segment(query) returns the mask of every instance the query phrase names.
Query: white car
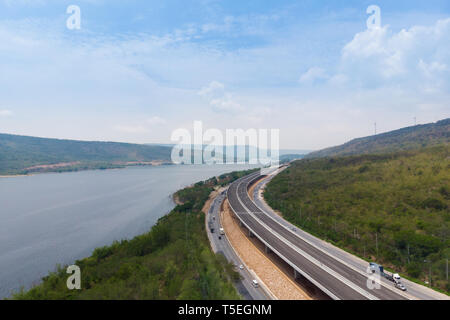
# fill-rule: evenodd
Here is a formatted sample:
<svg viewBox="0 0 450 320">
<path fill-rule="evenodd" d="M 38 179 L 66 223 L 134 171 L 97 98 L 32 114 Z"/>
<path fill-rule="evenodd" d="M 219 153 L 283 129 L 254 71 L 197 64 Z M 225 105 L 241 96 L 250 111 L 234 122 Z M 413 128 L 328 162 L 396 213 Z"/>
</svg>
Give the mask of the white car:
<svg viewBox="0 0 450 320">
<path fill-rule="evenodd" d="M 406 287 L 400 282 L 399 282 L 395 284 L 395 287 L 403 291 L 407 291 Z"/>
<path fill-rule="evenodd" d="M 239 267 L 240 270 L 243 270 L 244 268 L 245 267 L 241 264 Z"/>
</svg>

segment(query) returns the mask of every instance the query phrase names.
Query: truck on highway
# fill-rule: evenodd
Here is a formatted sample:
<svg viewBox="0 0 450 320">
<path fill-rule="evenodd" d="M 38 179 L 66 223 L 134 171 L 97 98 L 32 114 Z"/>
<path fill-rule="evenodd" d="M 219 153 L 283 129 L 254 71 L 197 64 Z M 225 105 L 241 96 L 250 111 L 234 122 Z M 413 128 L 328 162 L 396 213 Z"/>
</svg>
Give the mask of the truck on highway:
<svg viewBox="0 0 450 320">
<path fill-rule="evenodd" d="M 403 291 L 406 291 L 406 287 L 402 284 L 400 275 L 397 273 L 392 274 L 387 272 L 385 272 L 384 267 L 373 262 L 369 264 L 371 272 L 374 273 L 378 274 L 381 276 L 394 283 L 395 287 Z"/>
<path fill-rule="evenodd" d="M 212 221 L 210 221 L 208 222 L 208 226 L 209 228 L 211 233 L 215 233 L 213 232 L 215 231 Z"/>
</svg>

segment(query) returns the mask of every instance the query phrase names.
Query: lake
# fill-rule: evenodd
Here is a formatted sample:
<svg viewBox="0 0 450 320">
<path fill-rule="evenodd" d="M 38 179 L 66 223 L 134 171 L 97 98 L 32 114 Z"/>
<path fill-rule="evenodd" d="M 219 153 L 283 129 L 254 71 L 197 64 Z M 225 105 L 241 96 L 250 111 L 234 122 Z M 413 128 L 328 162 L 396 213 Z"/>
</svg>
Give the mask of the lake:
<svg viewBox="0 0 450 320">
<path fill-rule="evenodd" d="M 0 299 L 9 296 L 12 291 L 18 291 L 22 286 L 26 288 L 39 283 L 42 277 L 55 270 L 57 264 L 63 265 L 72 264 L 78 259 L 89 256 L 96 247 L 108 245 L 115 240 L 128 239 L 146 232 L 156 223 L 158 219 L 172 210 L 174 206 L 171 196 L 174 192 L 193 183 L 228 172 L 249 169 L 247 165 L 224 165 L 206 166 L 177 166 L 139 167 L 116 170 L 74 172 L 70 173 L 40 174 L 32 176 L 4 178 L 0 178 Z"/>
</svg>

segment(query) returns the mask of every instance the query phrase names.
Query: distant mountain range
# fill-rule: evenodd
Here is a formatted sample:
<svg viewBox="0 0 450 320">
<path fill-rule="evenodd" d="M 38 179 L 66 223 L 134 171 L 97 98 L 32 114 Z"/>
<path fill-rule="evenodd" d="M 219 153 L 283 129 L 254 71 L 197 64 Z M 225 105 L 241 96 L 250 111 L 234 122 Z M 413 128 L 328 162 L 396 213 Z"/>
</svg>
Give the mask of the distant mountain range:
<svg viewBox="0 0 450 320">
<path fill-rule="evenodd" d="M 37 172 L 72 171 L 77 170 L 118 168 L 131 165 L 148 165 L 171 164 L 171 155 L 173 144 L 135 144 L 111 142 L 94 142 L 41 138 L 7 134 L 0 134 L 0 174 L 6 175 L 25 174 Z M 373 136 L 355 139 L 343 145 L 309 153 L 305 150 L 280 150 L 280 160 L 284 162 L 304 158 L 315 158 L 335 156 L 347 156 L 361 154 L 386 153 L 395 151 L 416 149 L 450 142 L 450 118 L 434 123 L 409 127 Z M 238 146 L 224 148 L 224 155 L 231 154 L 235 151 L 242 156 L 235 156 L 233 160 L 241 162 L 249 158 L 250 150 L 257 155 L 257 149 L 253 147 Z M 192 155 L 201 153 L 201 147 L 194 147 Z"/>
<path fill-rule="evenodd" d="M 162 146 L 154 146 L 134 144 L 110 142 L 90 142 L 82 141 L 41 138 L 6 134 L 0 134 L 0 174 L 26 174 L 35 172 L 58 171 L 68 171 L 90 169 L 101 169 L 122 167 L 127 165 L 150 164 L 158 164 L 166 162 L 170 162 L 171 148 Z"/>
<path fill-rule="evenodd" d="M 355 139 L 342 145 L 325 149 L 308 154 L 305 158 L 314 158 L 338 156 L 346 156 L 362 154 L 385 153 L 406 150 L 411 150 L 423 147 L 429 147 L 441 144 L 448 144 L 450 141 L 450 118 L 433 123 L 408 127 L 373 136 Z"/>
<path fill-rule="evenodd" d="M 280 157 L 286 156 L 290 157 L 295 156 L 302 156 L 312 152 L 314 150 L 294 149 L 280 149 L 279 152 Z M 175 144 L 166 144 L 151 143 L 146 145 L 154 146 L 158 146 L 173 147 L 177 145 Z M 247 147 L 243 146 L 238 146 L 238 151 L 246 150 L 247 153 L 249 149 L 248 145 Z M 193 148 L 195 150 L 201 150 L 202 146 L 200 145 L 194 145 Z M 259 150 L 255 147 L 251 147 L 252 151 Z M 227 147 L 226 149 L 231 151 L 233 147 Z M 203 144 L 203 148 L 207 147 Z"/>
<path fill-rule="evenodd" d="M 171 164 L 171 154 L 174 144 L 135 144 L 111 142 L 96 142 L 42 138 L 8 134 L 0 134 L 0 175 L 8 175 L 27 174 L 39 172 L 53 172 L 74 171 L 92 169 L 98 169 L 119 168 L 127 166 Z M 223 154 L 217 154 L 218 157 L 226 158 L 227 153 L 231 157 L 228 161 L 244 162 L 248 160 L 250 154 L 258 154 L 258 149 L 253 147 L 237 146 L 239 147 L 223 147 Z M 280 161 L 285 161 L 302 158 L 302 154 L 290 154 L 295 150 L 280 150 Z M 202 146 L 193 146 L 192 151 L 192 156 L 202 156 Z M 298 151 L 304 154 L 309 151 Z M 235 158 L 231 155 L 236 152 Z"/>
</svg>

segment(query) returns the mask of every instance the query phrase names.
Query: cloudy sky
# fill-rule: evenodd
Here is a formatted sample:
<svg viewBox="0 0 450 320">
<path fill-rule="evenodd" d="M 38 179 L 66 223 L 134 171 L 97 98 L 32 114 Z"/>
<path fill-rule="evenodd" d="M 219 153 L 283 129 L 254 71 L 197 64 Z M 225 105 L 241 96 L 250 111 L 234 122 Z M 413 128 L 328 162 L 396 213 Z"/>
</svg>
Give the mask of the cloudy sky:
<svg viewBox="0 0 450 320">
<path fill-rule="evenodd" d="M 373 134 L 376 121 L 379 133 L 414 124 L 414 116 L 420 124 L 450 117 L 450 4 L 448 0 L 369 1 L 265 0 L 228 1 L 222 0 L 0 0 L 0 132 L 47 137 L 146 143 L 170 142 L 171 132 L 178 128 L 192 128 L 194 119 L 203 121 L 204 127 L 224 130 L 228 128 L 280 128 L 281 148 L 316 149 L 342 143 L 352 138 Z M 374 3 L 381 8 L 381 27 L 368 30 L 366 22 L 369 17 L 365 10 Z M 78 5 L 81 10 L 81 29 L 67 29 L 68 5 Z"/>
</svg>

